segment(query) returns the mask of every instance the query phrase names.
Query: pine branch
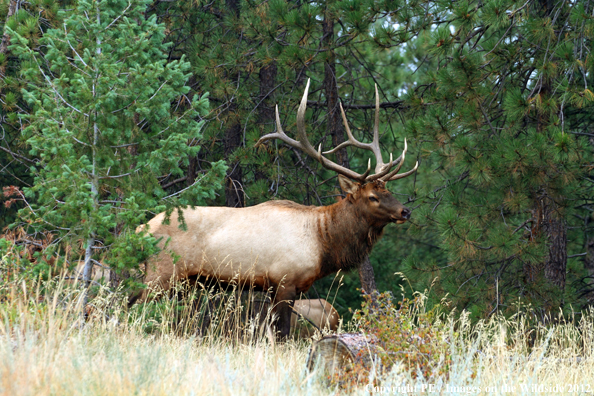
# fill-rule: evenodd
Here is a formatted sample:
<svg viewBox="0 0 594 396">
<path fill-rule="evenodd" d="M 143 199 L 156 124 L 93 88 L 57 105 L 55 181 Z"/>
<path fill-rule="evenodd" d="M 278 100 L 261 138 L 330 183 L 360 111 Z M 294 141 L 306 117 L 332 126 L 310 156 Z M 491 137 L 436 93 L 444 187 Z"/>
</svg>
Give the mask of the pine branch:
<svg viewBox="0 0 594 396">
<path fill-rule="evenodd" d="M 389 108 L 404 109 L 409 107 L 404 105 L 403 106 L 404 101 L 400 99 L 399 101 L 389 102 L 384 102 L 380 103 L 380 108 Z M 364 105 L 360 105 L 346 104 L 343 103 L 343 108 L 347 109 L 366 110 L 375 109 L 375 104 Z M 311 101 L 307 100 L 307 105 L 313 107 L 324 108 L 328 106 L 325 102 Z"/>
</svg>

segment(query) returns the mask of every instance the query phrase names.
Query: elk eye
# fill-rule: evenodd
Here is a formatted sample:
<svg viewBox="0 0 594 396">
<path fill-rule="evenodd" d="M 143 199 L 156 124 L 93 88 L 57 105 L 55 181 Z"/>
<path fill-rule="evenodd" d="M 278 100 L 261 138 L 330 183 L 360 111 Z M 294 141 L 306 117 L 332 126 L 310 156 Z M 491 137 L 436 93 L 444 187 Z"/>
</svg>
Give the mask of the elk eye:
<svg viewBox="0 0 594 396">
<path fill-rule="evenodd" d="M 374 196 L 370 196 L 369 199 L 370 201 L 375 202 L 379 202 L 377 198 Z"/>
</svg>

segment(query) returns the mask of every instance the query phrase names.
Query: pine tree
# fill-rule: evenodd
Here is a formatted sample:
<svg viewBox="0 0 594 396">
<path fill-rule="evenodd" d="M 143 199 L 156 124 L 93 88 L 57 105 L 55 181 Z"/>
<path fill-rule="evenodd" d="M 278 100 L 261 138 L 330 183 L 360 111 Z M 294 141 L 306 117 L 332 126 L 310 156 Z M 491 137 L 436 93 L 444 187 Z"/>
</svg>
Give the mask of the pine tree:
<svg viewBox="0 0 594 396">
<path fill-rule="evenodd" d="M 186 188 L 169 195 L 159 184 L 181 175 L 189 157 L 196 154 L 203 122 L 198 119 L 208 111 L 207 95 L 189 100 L 186 96 L 189 90 L 185 84 L 189 77 L 189 63 L 183 60 L 166 62 L 165 27 L 153 17 L 145 18 L 146 1 L 110 1 L 79 1 L 75 10 L 66 17 L 63 26 L 47 31 L 39 43 L 45 48 L 44 53 L 33 51 L 32 42 L 15 31 L 9 32 L 13 38 L 12 52 L 21 58 L 23 78 L 30 82 L 22 93 L 32 110 L 28 116 L 21 115 L 28 126 L 22 131 L 32 154 L 39 156 L 41 162 L 31 170 L 36 181 L 33 187 L 24 190 L 29 205 L 19 213 L 29 232 L 50 230 L 55 236 L 54 240 L 72 245 L 80 241 L 84 248 L 84 278 L 88 282 L 94 260 L 100 260 L 118 271 L 132 268 L 155 251 L 155 241 L 144 234 L 135 234 L 135 229 L 153 214 L 182 205 L 197 205 L 214 196 L 224 170 L 222 163 L 213 163 L 212 169 Z"/>
<path fill-rule="evenodd" d="M 583 177 L 591 158 L 583 143 L 575 137 L 576 117 L 594 102 L 585 77 L 592 69 L 590 46 L 594 34 L 591 2 L 571 2 L 493 0 L 485 2 L 440 3 L 434 14 L 439 23 L 426 50 L 438 68 L 419 81 L 423 88 L 409 92 L 407 100 L 411 107 L 407 130 L 419 139 L 431 140 L 426 147 L 446 183 L 427 195 L 429 199 L 421 214 L 426 228 L 436 226 L 441 236 L 441 245 L 448 253 L 449 265 L 433 269 L 433 275 L 439 274 L 442 291 L 448 291 L 459 306 L 469 308 L 477 315 L 487 315 L 498 311 L 513 312 L 518 298 L 538 308 L 543 315 L 554 311 L 565 303 L 577 301 L 576 283 L 582 275 L 583 267 L 568 265 L 568 255 L 582 251 L 583 229 L 579 220 L 588 201 Z"/>
<path fill-rule="evenodd" d="M 19 77 L 21 65 L 18 59 L 9 51 L 10 35 L 7 28 L 15 31 L 32 42 L 31 48 L 39 48 L 36 44 L 49 28 L 60 24 L 61 19 L 58 15 L 59 7 L 70 7 L 66 2 L 59 3 L 48 0 L 36 0 L 25 2 L 14 0 L 0 1 L 0 27 L 2 34 L 0 45 L 0 162 L 0 185 L 3 189 L 5 198 L 9 198 L 8 204 L 0 205 L 0 230 L 14 221 L 19 204 L 10 204 L 19 197 L 13 194 L 22 188 L 33 183 L 27 168 L 37 160 L 28 154 L 26 148 L 21 139 L 22 120 L 17 116 L 21 113 L 26 114 L 29 110 L 27 103 L 23 100 L 21 91 L 25 84 Z"/>
</svg>

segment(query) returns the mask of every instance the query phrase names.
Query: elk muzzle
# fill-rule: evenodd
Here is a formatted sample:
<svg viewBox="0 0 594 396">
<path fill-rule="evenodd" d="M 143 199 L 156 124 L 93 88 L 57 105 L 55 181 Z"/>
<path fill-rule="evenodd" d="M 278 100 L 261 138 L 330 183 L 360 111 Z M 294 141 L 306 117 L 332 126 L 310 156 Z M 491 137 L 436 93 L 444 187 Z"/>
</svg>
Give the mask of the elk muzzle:
<svg viewBox="0 0 594 396">
<path fill-rule="evenodd" d="M 406 207 L 402 207 L 397 213 L 399 213 L 397 215 L 393 215 L 392 217 L 392 221 L 397 224 L 402 224 L 409 220 L 411 216 L 411 211 L 410 209 Z"/>
<path fill-rule="evenodd" d="M 401 211 L 401 217 L 406 220 L 410 219 L 411 214 L 411 210 L 406 207 L 404 207 Z"/>
</svg>

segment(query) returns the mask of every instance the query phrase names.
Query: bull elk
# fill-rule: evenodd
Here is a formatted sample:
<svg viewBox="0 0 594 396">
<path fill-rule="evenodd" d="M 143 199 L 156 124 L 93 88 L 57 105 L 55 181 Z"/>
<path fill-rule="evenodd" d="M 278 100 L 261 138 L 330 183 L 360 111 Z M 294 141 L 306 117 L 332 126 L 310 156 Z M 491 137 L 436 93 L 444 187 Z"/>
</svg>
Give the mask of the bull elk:
<svg viewBox="0 0 594 396">
<path fill-rule="evenodd" d="M 290 138 L 282 130 L 277 105 L 276 110 L 277 132 L 263 136 L 255 146 L 272 139 L 278 139 L 316 159 L 326 168 L 338 173 L 339 183 L 347 198 L 328 206 L 306 206 L 285 200 L 270 201 L 255 206 L 243 208 L 213 207 L 199 207 L 182 210 L 188 231 L 182 231 L 176 214 L 172 215 L 169 223 L 164 225 L 165 213 L 161 213 L 146 224 L 154 237 L 161 238 L 162 247 L 169 241 L 165 249 L 148 263 L 145 270 L 145 282 L 149 287 L 143 291 L 141 299 L 145 299 L 150 291 L 168 291 L 172 282 L 186 278 L 201 281 L 212 278 L 222 283 L 235 282 L 254 285 L 260 289 L 273 291 L 278 330 L 281 337 L 287 336 L 290 330 L 291 308 L 297 295 L 308 290 L 316 280 L 341 270 L 346 271 L 357 267 L 382 235 L 384 227 L 390 223 L 404 224 L 410 217 L 411 211 L 399 202 L 385 187 L 387 182 L 403 178 L 417 171 L 418 162 L 412 170 L 398 175 L 404 161 L 407 148 L 406 139 L 402 155 L 395 160 L 383 161 L 379 143 L 379 97 L 376 86 L 375 115 L 372 143 L 362 143 L 353 137 L 341 104 L 341 112 L 348 140 L 323 154 L 331 154 L 344 147 L 351 146 L 371 151 L 376 159 L 375 174 L 370 174 L 371 158 L 364 174 L 359 174 L 328 159 L 321 153 L 321 145 L 316 151 L 307 138 L 304 118 L 306 109 L 309 86 L 308 80 L 297 114 L 297 140 Z M 176 256 L 180 259 L 175 263 L 172 256 Z"/>
</svg>

